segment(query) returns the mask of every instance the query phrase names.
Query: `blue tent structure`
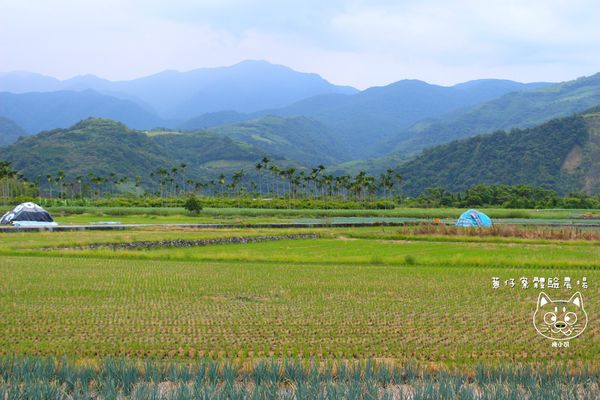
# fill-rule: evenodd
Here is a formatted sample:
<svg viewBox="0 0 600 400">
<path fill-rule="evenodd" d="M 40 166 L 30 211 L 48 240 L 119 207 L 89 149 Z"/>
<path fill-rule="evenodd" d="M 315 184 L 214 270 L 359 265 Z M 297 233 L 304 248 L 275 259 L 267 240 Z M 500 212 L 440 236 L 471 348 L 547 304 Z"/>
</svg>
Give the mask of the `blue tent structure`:
<svg viewBox="0 0 600 400">
<path fill-rule="evenodd" d="M 461 214 L 455 226 L 472 227 L 487 227 L 492 226 L 492 220 L 485 214 L 479 211 L 471 209 Z"/>
</svg>

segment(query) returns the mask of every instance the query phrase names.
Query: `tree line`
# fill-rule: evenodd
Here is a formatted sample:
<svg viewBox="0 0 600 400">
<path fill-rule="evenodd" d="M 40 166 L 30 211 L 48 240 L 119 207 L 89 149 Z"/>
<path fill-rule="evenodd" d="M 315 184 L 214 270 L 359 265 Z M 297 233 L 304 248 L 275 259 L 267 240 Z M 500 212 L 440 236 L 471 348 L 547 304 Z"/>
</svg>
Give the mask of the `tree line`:
<svg viewBox="0 0 600 400">
<path fill-rule="evenodd" d="M 253 200 L 273 201 L 270 205 L 279 208 L 332 208 L 348 206 L 367 208 L 391 208 L 398 205 L 409 207 L 460 207 L 547 208 L 578 208 L 587 209 L 600 208 L 600 196 L 592 196 L 581 193 L 571 193 L 561 196 L 554 190 L 528 185 L 477 184 L 461 192 L 453 192 L 441 187 L 429 187 L 416 197 L 404 197 L 401 190 L 402 176 L 391 168 L 375 177 L 362 170 L 354 175 L 329 173 L 325 166 L 321 165 L 306 169 L 279 166 L 266 156 L 254 165 L 254 170 L 249 173 L 241 169 L 228 175 L 222 173 L 205 181 L 191 179 L 187 164 L 179 164 L 169 168 L 160 168 L 149 173 L 150 185 L 145 185 L 142 176 L 129 177 L 111 173 L 103 175 L 92 173 L 70 177 L 62 170 L 36 178 L 35 182 L 30 182 L 13 169 L 8 161 L 0 161 L 0 195 L 6 205 L 14 199 L 35 199 L 52 204 L 56 202 L 117 205 L 132 204 L 121 199 L 137 199 L 135 204 L 156 206 L 182 205 L 188 196 L 196 196 L 202 199 L 211 199 L 210 206 L 253 206 Z"/>
<path fill-rule="evenodd" d="M 162 199 L 167 199 L 190 194 L 228 198 L 246 197 L 271 198 L 279 198 L 291 200 L 306 199 L 319 199 L 323 201 L 330 199 L 348 200 L 364 202 L 380 199 L 395 199 L 400 193 L 401 175 L 391 168 L 378 176 L 373 176 L 361 171 L 354 175 L 337 175 L 328 172 L 323 164 L 307 169 L 279 166 L 266 156 L 255 164 L 254 171 L 238 170 L 228 175 L 222 173 L 206 180 L 196 180 L 189 175 L 187 164 L 181 163 L 169 168 L 160 168 L 150 172 L 147 182 L 140 176 L 131 177 L 110 173 L 104 175 L 92 173 L 71 177 L 66 176 L 64 170 L 60 170 L 56 173 L 36 177 L 35 182 L 42 197 L 64 199 L 95 199 L 109 197 L 121 194 L 156 196 Z"/>
</svg>

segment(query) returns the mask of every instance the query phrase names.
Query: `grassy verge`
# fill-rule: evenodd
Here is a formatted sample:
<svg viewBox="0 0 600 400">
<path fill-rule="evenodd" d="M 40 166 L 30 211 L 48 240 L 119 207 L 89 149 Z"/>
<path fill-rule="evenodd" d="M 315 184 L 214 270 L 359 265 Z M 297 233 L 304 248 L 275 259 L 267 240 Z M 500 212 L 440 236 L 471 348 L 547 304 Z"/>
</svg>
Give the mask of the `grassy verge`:
<svg viewBox="0 0 600 400">
<path fill-rule="evenodd" d="M 428 218 L 456 218 L 466 210 L 453 208 L 399 208 L 387 210 L 329 210 L 305 209 L 297 210 L 275 209 L 229 208 L 205 208 L 199 217 L 187 216 L 184 208 L 120 207 L 57 207 L 48 209 L 58 217 L 63 215 L 67 216 L 84 215 L 88 217 L 121 217 L 130 216 L 157 217 L 176 216 L 180 218 L 201 218 L 250 217 L 258 218 L 263 217 L 294 217 L 385 217 Z M 585 215 L 600 215 L 600 210 L 541 210 L 484 208 L 481 210 L 485 212 L 492 218 L 520 218 L 567 219 Z"/>
</svg>

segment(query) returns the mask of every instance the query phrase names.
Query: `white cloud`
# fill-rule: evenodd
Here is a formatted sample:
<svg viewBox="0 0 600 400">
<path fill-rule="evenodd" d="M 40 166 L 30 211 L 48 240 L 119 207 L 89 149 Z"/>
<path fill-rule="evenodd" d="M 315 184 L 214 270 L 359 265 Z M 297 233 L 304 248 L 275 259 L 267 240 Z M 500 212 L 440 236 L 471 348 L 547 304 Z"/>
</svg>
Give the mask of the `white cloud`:
<svg viewBox="0 0 600 400">
<path fill-rule="evenodd" d="M 309 0 L 302 3 L 270 0 L 191 1 L 125 0 L 34 0 L 22 1 L 0 0 L 0 71 L 23 69 L 44 73 L 64 78 L 83 73 L 92 73 L 113 79 L 131 78 L 168 69 L 182 70 L 232 64 L 245 59 L 264 59 L 304 71 L 319 73 L 334 83 L 351 84 L 361 87 L 384 84 L 404 78 L 416 78 L 438 83 L 450 83 L 484 77 L 499 77 L 526 81 L 539 80 L 564 80 L 600 71 L 600 26 L 597 21 L 600 10 L 600 3 L 590 0 L 477 1 L 473 0 L 375 1 L 364 0 L 320 2 Z"/>
</svg>

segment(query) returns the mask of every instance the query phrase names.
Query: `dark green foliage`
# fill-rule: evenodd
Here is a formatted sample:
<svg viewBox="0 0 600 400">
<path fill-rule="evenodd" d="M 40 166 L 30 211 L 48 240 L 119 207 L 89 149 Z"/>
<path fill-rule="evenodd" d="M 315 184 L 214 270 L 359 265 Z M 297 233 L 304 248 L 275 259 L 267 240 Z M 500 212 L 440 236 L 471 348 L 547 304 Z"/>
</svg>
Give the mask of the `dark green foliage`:
<svg viewBox="0 0 600 400">
<path fill-rule="evenodd" d="M 24 180 L 12 167 L 10 162 L 0 160 L 0 198 L 5 205 L 19 197 L 31 198 L 38 195 L 38 188 L 33 184 Z"/>
<path fill-rule="evenodd" d="M 77 124 L 68 129 L 58 129 L 22 139 L 5 149 L 0 149 L 0 159 L 11 161 L 14 167 L 30 179 L 35 180 L 38 176 L 55 175 L 60 170 L 64 170 L 73 176 L 86 175 L 91 172 L 98 174 L 121 173 L 136 175 L 146 175 L 158 166 L 169 165 L 169 161 L 155 142 L 143 133 L 131 130 L 124 125 L 115 121 L 99 119 L 88 119 Z"/>
<path fill-rule="evenodd" d="M 203 209 L 201 201 L 193 194 L 189 196 L 188 196 L 183 205 L 184 208 L 189 212 L 194 215 L 195 215 L 199 214 L 202 209 Z"/>
<path fill-rule="evenodd" d="M 209 132 L 214 133 L 231 138 L 236 141 L 250 144 L 262 150 L 265 154 L 278 155 L 290 160 L 294 160 L 304 164 L 334 163 L 345 158 L 347 151 L 346 145 L 342 142 L 334 140 L 329 129 L 319 122 L 303 117 L 296 117 L 286 118 L 269 116 L 237 124 L 210 129 Z"/>
<path fill-rule="evenodd" d="M 170 161 L 170 165 L 182 162 L 189 164 L 190 168 L 197 167 L 199 173 L 206 163 L 219 160 L 242 161 L 254 162 L 264 154 L 254 146 L 234 141 L 227 137 L 205 132 L 195 132 L 193 133 L 169 133 L 152 136 L 151 140 L 159 146 L 160 150 Z"/>
<path fill-rule="evenodd" d="M 490 185 L 480 184 L 472 187 L 463 192 L 454 193 L 440 187 L 433 187 L 426 190 L 416 198 L 406 200 L 405 205 L 415 207 L 428 207 L 432 208 L 447 207 L 469 208 L 476 207 L 497 207 L 513 209 L 594 209 L 600 208 L 600 197 L 595 197 L 580 193 L 570 193 L 562 198 L 555 191 L 526 185 L 509 186 L 505 185 Z"/>
<path fill-rule="evenodd" d="M 190 176 L 210 175 L 210 168 L 204 165 L 210 161 L 224 160 L 236 163 L 242 161 L 254 161 L 263 154 L 249 145 L 236 143 L 228 138 L 206 133 L 164 134 L 149 136 L 145 133 L 129 129 L 125 125 L 111 120 L 101 119 L 87 119 L 67 129 L 58 129 L 22 139 L 10 146 L 0 150 L 0 159 L 10 161 L 15 169 L 23 173 L 27 178 L 36 182 L 45 181 L 47 173 L 55 176 L 61 169 L 71 178 L 78 176 L 86 177 L 91 173 L 103 176 L 113 174 L 129 177 L 132 181 L 135 176 L 142 176 L 142 185 L 149 188 L 155 186 L 149 175 L 160 168 L 171 169 L 174 164 L 187 163 Z"/>
<path fill-rule="evenodd" d="M 393 209 L 395 205 L 391 200 L 375 199 L 366 201 L 348 200 L 326 200 L 310 198 L 306 199 L 287 199 L 281 198 L 265 201 L 249 197 L 237 198 L 209 197 L 203 196 L 198 198 L 202 207 L 219 208 L 242 208 L 282 210 L 286 209 L 307 210 L 385 210 Z M 117 196 L 112 198 L 88 199 L 72 199 L 67 200 L 59 199 L 39 198 L 31 196 L 19 196 L 10 199 L 10 203 L 15 205 L 29 201 L 34 201 L 45 207 L 66 206 L 111 207 L 117 209 L 123 207 L 125 215 L 130 215 L 130 210 L 134 210 L 138 207 L 147 207 L 156 208 L 158 213 L 164 212 L 164 207 L 183 207 L 187 197 L 180 196 L 176 197 L 162 198 L 155 196 L 136 197 L 132 196 Z"/>
<path fill-rule="evenodd" d="M 477 184 L 498 184 L 515 185 L 524 184 L 557 190 L 563 193 L 573 188 L 581 188 L 578 174 L 560 171 L 568 154 L 576 146 L 584 146 L 588 140 L 588 128 L 582 116 L 574 116 L 562 119 L 554 120 L 535 128 L 506 132 L 500 131 L 492 134 L 479 136 L 428 149 L 413 160 L 401 165 L 400 172 L 405 178 L 403 189 L 407 195 L 417 195 L 427 188 L 438 187 L 454 192 L 463 191 Z"/>
</svg>

